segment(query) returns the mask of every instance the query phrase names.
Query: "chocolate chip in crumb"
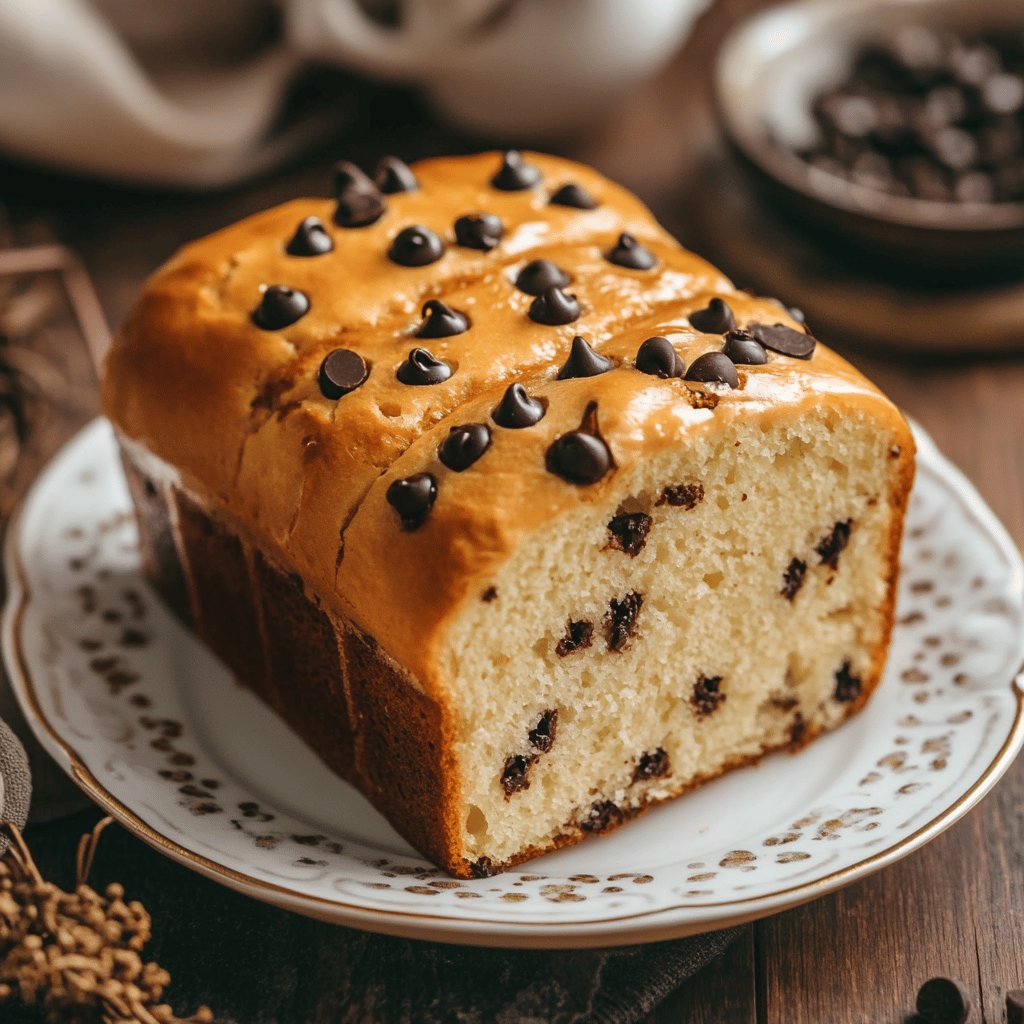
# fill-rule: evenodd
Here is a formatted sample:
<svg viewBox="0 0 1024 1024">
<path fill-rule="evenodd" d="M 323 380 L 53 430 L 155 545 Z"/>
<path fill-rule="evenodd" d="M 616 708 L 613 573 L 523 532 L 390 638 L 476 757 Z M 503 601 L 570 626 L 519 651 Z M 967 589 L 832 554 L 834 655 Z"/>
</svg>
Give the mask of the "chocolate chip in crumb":
<svg viewBox="0 0 1024 1024">
<path fill-rule="evenodd" d="M 722 298 L 716 297 L 711 299 L 706 307 L 691 312 L 688 317 L 690 325 L 696 330 L 703 333 L 718 334 L 723 334 L 734 329 L 736 325 L 735 317 L 731 308 Z"/>
<path fill-rule="evenodd" d="M 764 324 L 751 324 L 748 328 L 749 333 L 766 348 L 781 354 L 802 359 L 809 359 L 813 356 L 817 342 L 813 336 L 802 331 L 798 331 L 783 324 L 768 325 Z"/>
<path fill-rule="evenodd" d="M 852 518 L 835 523 L 830 533 L 821 539 L 815 549 L 820 557 L 820 564 L 827 565 L 834 570 L 838 568 L 839 557 L 848 544 L 852 526 Z"/>
<path fill-rule="evenodd" d="M 542 259 L 537 259 L 529 262 L 523 266 L 516 276 L 514 283 L 516 288 L 525 293 L 534 296 L 539 296 L 551 287 L 562 288 L 567 286 L 571 280 L 568 274 L 550 260 Z"/>
<path fill-rule="evenodd" d="M 279 330 L 289 326 L 297 321 L 308 312 L 310 305 L 309 299 L 302 291 L 283 285 L 269 285 L 263 292 L 260 303 L 253 312 L 252 318 L 256 326 L 264 330 Z"/>
<path fill-rule="evenodd" d="M 501 167 L 491 180 L 491 185 L 495 188 L 502 191 L 521 191 L 526 190 L 538 184 L 541 179 L 540 171 L 534 166 L 524 161 L 520 152 L 516 150 L 509 150 L 503 155 Z"/>
<path fill-rule="evenodd" d="M 313 257 L 331 252 L 334 247 L 332 238 L 322 221 L 313 215 L 301 221 L 292 237 L 286 245 L 285 250 L 288 255 L 299 257 Z"/>
<path fill-rule="evenodd" d="M 587 620 L 574 620 L 568 619 L 565 634 L 556 644 L 555 651 L 559 657 L 565 657 L 579 650 L 588 648 L 592 645 L 593 631 L 593 623 Z"/>
<path fill-rule="evenodd" d="M 438 261 L 444 255 L 444 245 L 438 235 L 429 228 L 421 225 L 413 225 L 403 229 L 394 237 L 388 251 L 388 257 L 392 262 L 405 267 L 422 267 Z"/>
<path fill-rule="evenodd" d="M 679 507 L 687 510 L 691 510 L 704 499 L 704 489 L 702 483 L 694 483 L 690 484 L 683 484 L 671 485 L 664 488 L 656 503 L 657 506 L 669 505 L 673 507 Z"/>
<path fill-rule="evenodd" d="M 535 760 L 535 756 L 516 754 L 508 757 L 505 762 L 501 776 L 501 783 L 507 798 L 514 793 L 528 789 L 530 784 L 529 772 Z"/>
<path fill-rule="evenodd" d="M 807 724 L 801 712 L 797 711 L 794 715 L 792 722 L 789 729 L 789 746 L 793 749 L 799 749 L 804 743 L 807 731 Z"/>
<path fill-rule="evenodd" d="M 550 204 L 568 207 L 583 210 L 593 210 L 599 205 L 586 189 L 576 183 L 567 183 L 552 194 L 549 200 Z"/>
<path fill-rule="evenodd" d="M 404 384 L 412 386 L 428 386 L 441 383 L 449 379 L 452 375 L 451 367 L 444 361 L 435 357 L 428 351 L 422 348 L 413 348 L 407 358 L 398 368 L 396 372 L 397 379 Z"/>
<path fill-rule="evenodd" d="M 611 536 L 609 546 L 624 552 L 631 557 L 635 557 L 645 546 L 647 536 L 652 524 L 652 517 L 642 512 L 622 513 L 615 516 L 609 521 L 607 528 Z"/>
<path fill-rule="evenodd" d="M 399 515 L 403 528 L 408 531 L 416 530 L 424 523 L 436 499 L 437 493 L 436 479 L 430 473 L 420 473 L 393 481 L 389 486 L 386 493 L 386 499 Z"/>
<path fill-rule="evenodd" d="M 529 731 L 529 740 L 532 746 L 541 753 L 546 753 L 551 750 L 556 735 L 558 720 L 558 709 L 548 709 L 542 714 L 535 728 Z"/>
<path fill-rule="evenodd" d="M 613 598 L 610 602 L 609 611 L 605 618 L 605 623 L 607 638 L 607 646 L 610 651 L 621 652 L 627 648 L 637 632 L 637 620 L 644 601 L 643 595 L 635 591 L 630 591 L 621 600 Z"/>
<path fill-rule="evenodd" d="M 498 592 L 496 587 L 492 585 L 485 590 L 481 596 L 481 600 L 486 603 L 490 603 L 497 599 L 498 595 Z"/>
<path fill-rule="evenodd" d="M 972 1013 L 973 1005 L 966 987 L 958 981 L 943 977 L 935 977 L 925 982 L 920 988 L 917 995 L 916 1006 L 917 1013 L 929 1024 L 966 1024 Z"/>
<path fill-rule="evenodd" d="M 783 574 L 783 586 L 780 592 L 786 599 L 792 602 L 803 584 L 807 566 L 805 562 L 794 557 L 789 564 Z"/>
<path fill-rule="evenodd" d="M 470 873 L 472 878 L 477 879 L 485 879 L 493 876 L 498 872 L 490 858 L 486 857 L 483 857 L 470 864 Z"/>
<path fill-rule="evenodd" d="M 463 333 L 469 329 L 469 323 L 467 317 L 462 313 L 453 309 L 440 300 L 434 299 L 427 301 L 422 308 L 423 319 L 415 333 L 417 337 L 432 339 L 454 336 Z"/>
<path fill-rule="evenodd" d="M 484 251 L 490 251 L 501 242 L 504 232 L 502 221 L 496 215 L 482 213 L 459 217 L 455 222 L 454 227 L 456 242 L 461 247 Z"/>
<path fill-rule="evenodd" d="M 529 311 L 529 318 L 535 322 L 548 326 L 562 326 L 573 322 L 578 319 L 581 313 L 581 307 L 575 295 L 566 293 L 557 287 L 550 287 L 532 301 Z"/>
<path fill-rule="evenodd" d="M 378 163 L 375 175 L 375 182 L 380 191 L 387 194 L 418 191 L 419 183 L 411 169 L 405 162 L 394 156 L 385 156 Z"/>
<path fill-rule="evenodd" d="M 631 234 L 627 232 L 623 232 L 612 249 L 605 253 L 605 258 L 611 263 L 631 270 L 649 270 L 657 265 L 657 258 Z"/>
<path fill-rule="evenodd" d="M 698 357 L 690 366 L 685 375 L 686 380 L 704 383 L 716 383 L 725 384 L 734 389 L 739 386 L 739 380 L 735 365 L 731 359 L 722 352 L 707 352 Z"/>
<path fill-rule="evenodd" d="M 857 700 L 861 693 L 862 687 L 862 680 L 851 672 L 851 662 L 846 661 L 834 675 L 835 680 L 834 699 L 841 703 L 849 703 Z"/>
<path fill-rule="evenodd" d="M 721 676 L 708 677 L 702 674 L 698 679 L 695 685 L 690 699 L 691 703 L 700 717 L 704 717 L 715 711 L 721 703 L 725 701 L 726 695 L 720 692 Z"/>
<path fill-rule="evenodd" d="M 580 828 L 587 833 L 597 834 L 608 830 L 621 824 L 625 819 L 623 812 L 617 805 L 610 801 L 597 801 L 591 807 L 587 815 L 580 823 Z"/>
<path fill-rule="evenodd" d="M 734 363 L 740 365 L 763 365 L 767 363 L 767 354 L 764 346 L 753 337 L 747 330 L 732 330 L 727 333 L 722 353 Z"/>
<path fill-rule="evenodd" d="M 471 423 L 452 427 L 439 449 L 439 459 L 447 467 L 456 472 L 461 472 L 473 465 L 486 451 L 491 443 L 491 431 L 485 424 Z"/>
<path fill-rule="evenodd" d="M 685 364 L 669 340 L 661 336 L 654 336 L 645 340 L 638 350 L 635 362 L 636 369 L 643 373 L 665 379 L 682 377 L 686 369 Z"/>
<path fill-rule="evenodd" d="M 573 339 L 569 355 L 556 377 L 560 380 L 590 377 L 600 375 L 614 368 L 614 363 L 608 358 L 596 352 L 582 336 L 577 335 Z"/>
<path fill-rule="evenodd" d="M 339 348 L 328 353 L 320 364 L 318 375 L 318 381 L 321 392 L 328 399 L 338 399 L 361 386 L 367 380 L 369 373 L 366 363 L 359 354 L 349 349 Z"/>
<path fill-rule="evenodd" d="M 492 418 L 497 425 L 510 429 L 520 429 L 532 426 L 542 419 L 546 410 L 543 402 L 528 395 L 522 384 L 514 383 L 506 390 L 500 403 L 492 413 Z"/>
<path fill-rule="evenodd" d="M 669 756 L 663 748 L 659 747 L 652 752 L 646 752 L 642 754 L 637 763 L 633 776 L 633 783 L 666 776 L 670 770 L 670 763 Z"/>
</svg>

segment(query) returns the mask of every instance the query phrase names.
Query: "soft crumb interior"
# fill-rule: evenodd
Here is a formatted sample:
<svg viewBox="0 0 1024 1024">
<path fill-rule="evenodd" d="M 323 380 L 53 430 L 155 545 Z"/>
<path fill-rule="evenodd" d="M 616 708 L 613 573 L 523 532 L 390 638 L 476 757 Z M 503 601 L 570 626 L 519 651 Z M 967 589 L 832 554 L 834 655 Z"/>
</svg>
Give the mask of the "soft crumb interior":
<svg viewBox="0 0 1024 1024">
<path fill-rule="evenodd" d="M 874 649 L 884 638 L 893 489 L 900 460 L 889 456 L 894 439 L 864 416 L 833 420 L 825 412 L 786 422 L 752 419 L 697 438 L 620 476 L 615 497 L 604 507 L 584 505 L 519 550 L 493 581 L 494 590 L 469 603 L 450 637 L 455 691 L 461 695 L 456 755 L 461 766 L 465 857 L 500 863 L 577 828 L 598 831 L 647 799 L 669 797 L 700 777 L 843 720 L 860 684 L 870 682 Z M 617 523 L 627 546 L 648 526 L 642 548 L 632 557 L 608 528 L 613 517 L 633 512 L 650 518 Z M 532 733 L 551 712 L 558 712 L 551 743 Z M 629 618 L 639 603 L 632 634 Z"/>
</svg>

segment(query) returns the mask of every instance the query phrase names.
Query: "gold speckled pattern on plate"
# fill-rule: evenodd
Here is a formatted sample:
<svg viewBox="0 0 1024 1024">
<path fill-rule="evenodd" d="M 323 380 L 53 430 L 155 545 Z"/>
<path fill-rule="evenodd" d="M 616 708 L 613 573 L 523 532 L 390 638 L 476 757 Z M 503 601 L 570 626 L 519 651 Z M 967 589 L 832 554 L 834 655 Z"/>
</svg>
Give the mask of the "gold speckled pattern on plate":
<svg viewBox="0 0 1024 1024">
<path fill-rule="evenodd" d="M 39 480 L 8 539 L 9 602 L 5 614 L 5 656 L 19 699 L 42 742 L 89 793 L 137 833 L 175 858 L 256 897 L 353 926 L 441 940 L 501 945 L 596 945 L 651 940 L 706 930 L 774 912 L 836 888 L 909 852 L 956 820 L 984 795 L 1013 759 L 1024 732 L 1016 673 L 1024 656 L 1024 576 L 1019 554 L 974 490 L 919 431 L 919 473 L 911 500 L 893 652 L 878 694 L 861 716 L 796 755 L 776 754 L 756 769 L 740 770 L 654 812 L 605 839 L 541 858 L 525 872 L 476 881 L 455 881 L 414 854 L 355 790 L 329 772 L 259 701 L 233 683 L 221 665 L 161 605 L 141 578 L 133 520 L 109 425 L 97 421 L 75 439 Z"/>
</svg>

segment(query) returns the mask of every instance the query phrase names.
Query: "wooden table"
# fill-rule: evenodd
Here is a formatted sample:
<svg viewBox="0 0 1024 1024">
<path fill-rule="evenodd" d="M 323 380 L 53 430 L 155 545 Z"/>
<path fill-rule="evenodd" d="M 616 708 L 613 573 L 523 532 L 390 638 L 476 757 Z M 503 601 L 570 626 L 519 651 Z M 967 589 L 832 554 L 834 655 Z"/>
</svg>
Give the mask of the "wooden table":
<svg viewBox="0 0 1024 1024">
<path fill-rule="evenodd" d="M 1024 985 L 1024 768 L 1022 760 L 977 811 L 924 849 L 890 868 L 839 893 L 746 928 L 722 961 L 708 967 L 663 1004 L 648 1024 L 687 1021 L 716 1024 L 894 1024 L 909 1015 L 919 983 L 936 973 L 958 977 L 972 990 L 987 1024 L 1003 1021 L 1003 990 Z M 484 147 L 487 141 L 468 139 L 433 123 L 414 101 L 400 93 L 367 90 L 358 94 L 359 115 L 350 139 L 271 178 L 216 196 L 164 195 L 92 185 L 16 168 L 1 168 L 3 192 L 23 236 L 42 220 L 82 254 L 112 323 L 119 322 L 144 276 L 183 241 L 294 194 L 323 191 L 331 159 L 342 154 L 370 165 L 380 153 L 394 152 L 408 158 Z M 869 357 L 848 346 L 846 352 L 932 433 L 940 446 L 974 481 L 1018 542 L 1024 541 L 1024 360 Z M 599 136 L 565 149 L 636 189 L 685 240 L 689 191 L 700 160 L 718 145 L 710 112 L 707 68 L 722 30 L 759 0 L 722 1 L 673 65 L 650 87 L 624 101 Z M 169 864 L 159 871 L 162 884 L 210 886 Z M 155 856 L 132 847 L 134 839 L 116 840 L 122 856 Z"/>
</svg>

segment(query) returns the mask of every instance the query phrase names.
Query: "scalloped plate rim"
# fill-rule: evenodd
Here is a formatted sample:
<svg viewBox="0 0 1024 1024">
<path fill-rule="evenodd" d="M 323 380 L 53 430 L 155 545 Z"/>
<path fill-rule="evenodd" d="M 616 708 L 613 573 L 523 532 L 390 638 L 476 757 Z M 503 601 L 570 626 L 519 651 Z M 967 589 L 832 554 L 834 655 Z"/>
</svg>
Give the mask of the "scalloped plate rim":
<svg viewBox="0 0 1024 1024">
<path fill-rule="evenodd" d="M 137 837 L 175 861 L 234 890 L 267 903 L 322 920 L 380 933 L 447 943 L 512 948 L 585 948 L 661 941 L 738 925 L 789 909 L 846 886 L 916 851 L 962 818 L 992 790 L 1024 745 L 1024 665 L 1009 682 L 1016 701 L 1016 715 L 999 750 L 966 791 L 923 826 L 882 850 L 836 871 L 778 892 L 713 904 L 669 906 L 596 920 L 517 920 L 476 917 L 470 912 L 453 916 L 377 908 L 303 893 L 242 873 L 197 853 L 153 828 L 98 780 L 71 745 L 45 716 L 35 697 L 31 676 L 21 648 L 19 623 L 31 600 L 19 553 L 25 520 L 44 480 L 59 474 L 81 443 L 106 423 L 100 416 L 83 427 L 59 449 L 44 468 L 10 520 L 4 542 L 5 572 L 8 590 L 0 624 L 3 659 L 14 693 L 37 739 L 84 793 Z M 1013 591 L 1024 600 L 1024 563 L 1008 532 L 964 474 L 946 458 L 919 424 L 913 423 L 919 459 L 955 487 L 957 498 L 997 547 L 1012 572 Z M 1024 659 L 1024 641 L 1021 637 L 1018 655 Z"/>
</svg>

